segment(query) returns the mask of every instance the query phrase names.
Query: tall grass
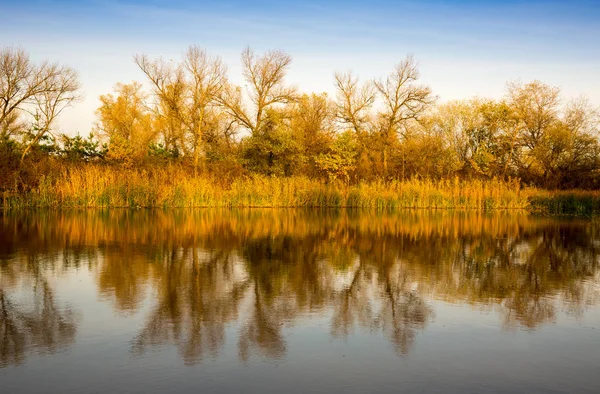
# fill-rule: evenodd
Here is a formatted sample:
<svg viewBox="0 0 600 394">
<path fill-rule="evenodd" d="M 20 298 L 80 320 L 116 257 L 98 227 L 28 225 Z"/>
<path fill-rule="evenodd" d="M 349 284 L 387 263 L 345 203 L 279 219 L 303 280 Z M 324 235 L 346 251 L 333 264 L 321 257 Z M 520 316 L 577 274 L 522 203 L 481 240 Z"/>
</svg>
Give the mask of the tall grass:
<svg viewBox="0 0 600 394">
<path fill-rule="evenodd" d="M 179 167 L 159 168 L 150 170 L 126 169 L 94 165 L 80 167 L 65 168 L 54 174 L 42 177 L 37 186 L 28 192 L 5 194 L 2 205 L 7 208 L 18 208 L 37 207 L 44 208 L 127 207 L 132 208 L 141 207 L 350 207 L 387 209 L 400 208 L 465 208 L 470 209 L 527 208 L 529 190 L 521 189 L 518 183 L 487 182 L 481 181 L 467 182 L 458 180 L 437 182 L 414 180 L 402 182 L 382 182 L 366 183 L 350 186 L 343 184 L 327 184 L 303 177 L 279 178 L 261 176 L 241 177 L 226 185 L 206 177 L 195 177 Z"/>
<path fill-rule="evenodd" d="M 134 208 L 249 207 L 342 207 L 387 210 L 410 208 L 437 209 L 472 209 L 477 210 L 518 209 L 553 214 L 567 214 L 590 215 L 600 211 L 600 193 L 576 191 L 556 193 L 521 187 L 518 181 L 446 180 L 439 181 L 419 180 L 361 183 L 357 185 L 327 184 L 304 177 L 280 178 L 261 176 L 240 177 L 229 183 L 203 176 L 195 177 L 181 167 L 142 169 L 126 169 L 97 165 L 88 165 L 79 167 L 67 167 L 41 178 L 37 186 L 27 192 L 2 194 L 2 206 L 6 209 L 19 208 Z"/>
</svg>

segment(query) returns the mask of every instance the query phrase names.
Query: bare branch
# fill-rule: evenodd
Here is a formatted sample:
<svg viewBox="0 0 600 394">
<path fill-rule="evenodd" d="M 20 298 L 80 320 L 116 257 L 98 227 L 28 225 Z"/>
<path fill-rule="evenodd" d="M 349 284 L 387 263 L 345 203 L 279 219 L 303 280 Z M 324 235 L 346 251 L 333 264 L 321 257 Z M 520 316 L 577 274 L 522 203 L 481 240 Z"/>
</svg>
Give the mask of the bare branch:
<svg viewBox="0 0 600 394">
<path fill-rule="evenodd" d="M 205 50 L 192 45 L 185 54 L 182 63 L 175 65 L 169 64 L 160 58 L 151 62 L 146 55 L 135 55 L 135 62 L 146 75 L 152 84 L 157 102 L 155 107 L 169 131 L 162 134 L 180 134 L 179 139 L 184 151 L 192 150 L 194 157 L 194 161 L 197 165 L 203 145 L 202 141 L 203 135 L 209 132 L 214 123 L 210 120 L 214 117 L 211 108 L 219 104 L 222 93 L 226 86 L 226 68 L 220 58 L 210 56 Z M 181 133 L 174 130 L 181 128 Z"/>
<path fill-rule="evenodd" d="M 249 94 L 255 112 L 253 117 L 244 106 L 240 88 L 230 86 L 220 98 L 220 103 L 233 118 L 253 133 L 262 128 L 265 113 L 268 108 L 277 104 L 284 104 L 292 102 L 296 99 L 296 88 L 284 86 L 284 78 L 292 58 L 284 52 L 275 50 L 269 51 L 258 58 L 250 48 L 246 48 L 242 53 L 241 57 L 243 68 L 243 75 L 246 81 L 250 85 Z"/>
<path fill-rule="evenodd" d="M 357 134 L 366 131 L 370 124 L 369 111 L 375 100 L 375 91 L 373 86 L 369 81 L 361 87 L 358 82 L 358 78 L 353 76 L 349 71 L 345 73 L 334 73 L 334 83 L 337 90 L 338 99 L 337 106 L 337 117 L 342 123 L 350 125 Z"/>
<path fill-rule="evenodd" d="M 417 66 L 412 56 L 409 55 L 397 65 L 395 69 L 387 78 L 374 81 L 374 86 L 382 99 L 384 106 L 384 110 L 379 114 L 382 121 L 382 132 L 389 135 L 398 131 L 401 124 L 406 121 L 412 119 L 417 119 L 435 100 L 429 88 L 416 83 L 419 77 Z"/>
<path fill-rule="evenodd" d="M 23 159 L 35 144 L 46 134 L 50 132 L 54 121 L 66 107 L 70 106 L 81 98 L 78 74 L 73 68 L 45 61 L 38 65 L 31 62 L 27 53 L 23 49 L 3 48 L 0 52 L 0 134 L 6 136 L 22 132 L 27 127 L 22 118 L 28 114 L 34 118 L 33 137 L 28 140 L 24 140 L 25 146 L 22 156 Z"/>
</svg>

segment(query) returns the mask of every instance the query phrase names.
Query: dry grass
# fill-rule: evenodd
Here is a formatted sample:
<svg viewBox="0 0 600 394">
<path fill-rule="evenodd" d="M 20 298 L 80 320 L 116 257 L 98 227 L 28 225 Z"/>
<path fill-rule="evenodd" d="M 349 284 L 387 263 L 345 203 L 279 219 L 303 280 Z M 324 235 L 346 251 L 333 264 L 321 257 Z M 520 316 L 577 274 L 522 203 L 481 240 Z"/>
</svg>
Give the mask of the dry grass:
<svg viewBox="0 0 600 394">
<path fill-rule="evenodd" d="M 576 191 L 553 192 L 521 187 L 518 181 L 447 180 L 439 181 L 420 180 L 362 183 L 357 185 L 327 184 L 304 177 L 278 178 L 260 176 L 240 177 L 227 184 L 206 176 L 195 177 L 178 166 L 146 169 L 127 169 L 98 165 L 87 165 L 75 167 L 65 167 L 50 175 L 43 176 L 36 187 L 25 193 L 4 193 L 1 204 L 5 209 L 18 208 L 181 208 L 204 207 L 341 207 L 389 210 L 410 208 L 427 209 L 467 209 L 480 210 L 517 209 L 549 214 L 569 214 L 590 216 L 600 211 L 600 192 Z"/>
<path fill-rule="evenodd" d="M 158 168 L 149 170 L 120 168 L 94 165 L 64 168 L 54 174 L 43 176 L 36 187 L 26 193 L 6 194 L 3 202 L 4 208 L 77 208 L 100 207 L 104 208 L 141 207 L 347 207 L 389 209 L 401 208 L 522 209 L 527 207 L 530 190 L 522 189 L 517 182 L 475 181 L 442 181 L 438 182 L 415 180 L 400 182 L 386 182 L 364 183 L 352 186 L 341 184 L 327 184 L 303 177 L 277 178 L 258 176 L 238 178 L 226 186 L 208 177 L 195 177 L 179 167 Z"/>
</svg>

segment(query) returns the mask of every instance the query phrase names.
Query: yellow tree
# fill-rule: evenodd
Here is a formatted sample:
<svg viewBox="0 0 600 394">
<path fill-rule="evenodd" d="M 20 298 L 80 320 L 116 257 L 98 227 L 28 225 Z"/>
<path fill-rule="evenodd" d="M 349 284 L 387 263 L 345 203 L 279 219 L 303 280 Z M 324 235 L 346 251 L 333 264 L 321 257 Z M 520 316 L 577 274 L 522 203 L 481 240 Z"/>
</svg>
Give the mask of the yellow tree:
<svg viewBox="0 0 600 394">
<path fill-rule="evenodd" d="M 513 156 L 516 152 L 515 123 L 506 103 L 492 100 L 475 98 L 467 101 L 453 101 L 438 106 L 428 117 L 427 121 L 429 129 L 441 135 L 449 146 L 460 166 L 460 171 L 464 174 L 491 177 L 497 175 L 506 175 L 507 170 Z"/>
<path fill-rule="evenodd" d="M 586 99 L 579 98 L 567 104 L 562 115 L 548 130 L 534 151 L 535 157 L 543 169 L 543 176 L 542 181 L 545 187 L 588 187 L 593 186 L 593 177 L 600 163 L 600 146 L 598 140 L 598 121 L 597 112 Z"/>
<path fill-rule="evenodd" d="M 315 158 L 320 154 L 328 152 L 334 139 L 335 127 L 334 128 L 335 109 L 333 104 L 328 98 L 326 94 L 318 95 L 314 93 L 310 95 L 305 94 L 298 98 L 290 110 L 290 128 L 292 136 L 299 144 L 301 148 L 302 154 L 306 159 L 310 175 L 314 175 L 315 165 Z"/>
<path fill-rule="evenodd" d="M 97 133 L 109 140 L 108 157 L 116 160 L 123 161 L 130 164 L 134 161 L 142 160 L 147 154 L 149 144 L 154 140 L 156 133 L 152 114 L 147 110 L 145 102 L 146 98 L 144 94 L 140 83 L 134 82 L 130 84 L 116 84 L 115 89 L 115 94 L 109 94 L 100 96 L 101 105 L 97 110 L 98 121 L 95 128 Z"/>
<path fill-rule="evenodd" d="M 521 171 L 521 175 L 524 179 L 546 187 L 578 186 L 586 184 L 590 175 L 598 167 L 598 142 L 597 138 L 598 122 L 597 112 L 583 99 L 575 100 L 562 107 L 560 105 L 560 90 L 539 81 L 534 81 L 526 84 L 512 83 L 508 85 L 509 104 L 516 118 L 521 153 L 519 162 Z"/>
<path fill-rule="evenodd" d="M 559 109 L 559 98 L 560 90 L 536 80 L 530 83 L 524 84 L 517 82 L 512 82 L 508 84 L 508 92 L 510 104 L 514 110 L 520 122 L 520 127 L 523 143 L 526 146 L 530 149 L 535 149 L 536 144 L 540 142 L 547 130 L 556 122 Z"/>
<path fill-rule="evenodd" d="M 524 177 L 531 180 L 543 177 L 544 170 L 539 160 L 538 151 L 548 132 L 558 122 L 559 102 L 559 89 L 548 85 L 536 80 L 526 84 L 511 81 L 508 85 L 508 100 L 518 122 L 519 145 L 523 149 L 519 159 L 519 166 Z"/>
</svg>

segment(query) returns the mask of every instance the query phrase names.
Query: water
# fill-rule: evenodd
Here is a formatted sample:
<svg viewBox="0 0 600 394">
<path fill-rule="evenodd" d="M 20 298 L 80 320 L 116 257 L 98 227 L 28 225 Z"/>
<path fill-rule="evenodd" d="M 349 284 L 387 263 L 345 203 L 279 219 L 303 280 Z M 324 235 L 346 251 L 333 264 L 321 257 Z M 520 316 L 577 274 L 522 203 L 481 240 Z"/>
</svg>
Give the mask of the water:
<svg viewBox="0 0 600 394">
<path fill-rule="evenodd" d="M 383 215 L 341 211 L 251 210 L 142 211 L 4 213 L 0 218 L 0 393 L 158 393 L 169 392 L 238 393 L 371 393 L 404 392 L 437 393 L 600 393 L 600 328 L 599 285 L 600 227 L 582 220 L 561 220 L 506 213 L 487 214 L 414 211 Z"/>
</svg>

